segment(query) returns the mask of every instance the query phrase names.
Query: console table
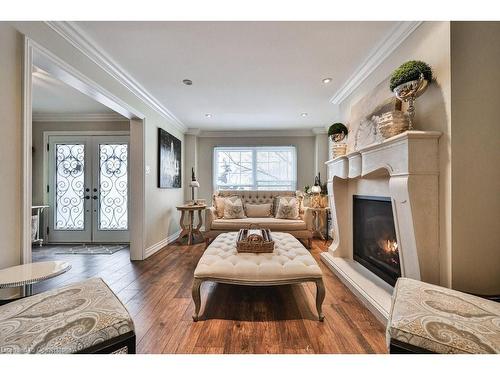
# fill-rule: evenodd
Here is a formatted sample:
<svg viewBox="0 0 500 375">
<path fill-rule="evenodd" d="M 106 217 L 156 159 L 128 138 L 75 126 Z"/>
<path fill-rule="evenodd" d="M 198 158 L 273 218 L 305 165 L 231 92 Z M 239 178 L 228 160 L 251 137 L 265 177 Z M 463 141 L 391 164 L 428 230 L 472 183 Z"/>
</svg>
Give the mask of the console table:
<svg viewBox="0 0 500 375">
<path fill-rule="evenodd" d="M 187 236 L 188 238 L 187 244 L 190 245 L 194 244 L 196 234 L 200 237 L 203 242 L 204 238 L 200 230 L 203 222 L 202 219 L 202 212 L 206 209 L 206 205 L 182 205 L 175 208 L 181 212 L 180 225 L 182 230 L 177 240 L 177 242 L 181 243 L 183 238 Z M 196 211 L 198 214 L 198 224 L 194 227 L 194 217 Z M 188 214 L 188 219 L 186 223 L 186 213 Z"/>
</svg>

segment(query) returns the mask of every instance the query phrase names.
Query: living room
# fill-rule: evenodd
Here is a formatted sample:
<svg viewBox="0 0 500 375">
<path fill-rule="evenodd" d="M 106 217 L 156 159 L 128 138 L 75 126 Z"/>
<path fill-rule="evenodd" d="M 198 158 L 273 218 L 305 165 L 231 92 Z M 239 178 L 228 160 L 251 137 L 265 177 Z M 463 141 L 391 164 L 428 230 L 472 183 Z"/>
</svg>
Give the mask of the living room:
<svg viewBox="0 0 500 375">
<path fill-rule="evenodd" d="M 3 243 L 0 260 L 0 353 L 293 354 L 500 353 L 500 254 L 498 250 L 498 132 L 496 121 L 500 21 L 479 21 L 492 15 L 478 15 L 474 21 L 455 21 L 445 8 L 439 20 L 409 21 L 397 12 L 386 21 L 367 16 L 325 21 L 322 16 L 261 18 L 228 12 L 225 23 L 204 7 L 205 17 L 180 16 L 178 20 L 132 20 L 126 16 L 71 21 L 70 13 L 22 22 L 18 12 L 0 23 L 3 136 L 0 141 L 2 183 L 0 201 L 6 213 L 0 221 Z"/>
</svg>

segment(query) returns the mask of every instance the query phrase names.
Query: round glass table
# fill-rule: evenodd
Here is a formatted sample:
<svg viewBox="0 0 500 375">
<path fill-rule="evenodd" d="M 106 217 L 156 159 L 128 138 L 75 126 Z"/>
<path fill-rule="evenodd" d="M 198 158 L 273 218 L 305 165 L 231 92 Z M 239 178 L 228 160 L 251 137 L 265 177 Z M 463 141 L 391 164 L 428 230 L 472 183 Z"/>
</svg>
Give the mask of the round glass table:
<svg viewBox="0 0 500 375">
<path fill-rule="evenodd" d="M 32 287 L 35 283 L 52 278 L 68 271 L 71 267 L 70 263 L 63 261 L 48 261 L 44 262 L 30 263 L 11 267 L 0 270 L 0 289 L 4 288 L 23 287 L 25 297 L 32 295 Z"/>
</svg>

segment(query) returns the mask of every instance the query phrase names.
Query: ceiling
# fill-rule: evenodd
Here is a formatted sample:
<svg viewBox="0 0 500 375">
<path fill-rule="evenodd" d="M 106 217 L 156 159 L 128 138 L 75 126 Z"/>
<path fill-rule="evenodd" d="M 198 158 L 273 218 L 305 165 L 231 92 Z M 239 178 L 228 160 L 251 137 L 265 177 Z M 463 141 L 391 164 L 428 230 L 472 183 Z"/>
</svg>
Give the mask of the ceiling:
<svg viewBox="0 0 500 375">
<path fill-rule="evenodd" d="M 33 86 L 32 110 L 33 115 L 42 114 L 107 114 L 115 114 L 116 112 L 76 90 L 68 85 L 60 81 L 41 69 L 35 68 L 32 78 Z"/>
<path fill-rule="evenodd" d="M 90 42 L 131 76 L 187 127 L 205 130 L 298 129 L 327 126 L 336 120 L 336 108 L 329 100 L 342 86 L 379 43 L 393 30 L 397 22 L 333 22 L 75 22 L 76 26 Z M 192 86 L 183 85 L 182 79 L 193 80 Z M 322 78 L 333 78 L 329 84 L 322 83 Z"/>
</svg>

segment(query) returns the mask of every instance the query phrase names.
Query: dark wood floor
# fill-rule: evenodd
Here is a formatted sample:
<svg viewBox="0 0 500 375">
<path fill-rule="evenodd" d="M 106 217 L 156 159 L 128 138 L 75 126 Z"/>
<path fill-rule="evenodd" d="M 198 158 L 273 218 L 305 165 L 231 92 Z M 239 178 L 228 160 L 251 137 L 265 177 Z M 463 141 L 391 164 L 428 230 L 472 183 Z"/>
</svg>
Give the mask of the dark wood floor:
<svg viewBox="0 0 500 375">
<path fill-rule="evenodd" d="M 128 250 L 123 250 L 111 255 L 60 255 L 49 249 L 35 250 L 33 256 L 35 261 L 55 259 L 66 260 L 72 263 L 72 269 L 64 275 L 35 285 L 34 291 L 39 292 L 91 277 L 102 277 L 126 306 L 133 318 L 136 328 L 138 353 L 386 353 L 384 327 L 326 267 L 319 259 L 319 254 L 327 248 L 323 241 L 314 241 L 311 251 L 323 270 L 326 290 L 324 306 L 325 322 L 317 322 L 314 299 L 315 287 L 312 283 L 289 286 L 261 287 L 246 287 L 207 283 L 202 285 L 202 321 L 194 323 L 191 318 L 194 308 L 191 298 L 191 287 L 193 271 L 204 249 L 204 245 L 186 246 L 171 245 L 142 262 L 130 262 Z"/>
</svg>

